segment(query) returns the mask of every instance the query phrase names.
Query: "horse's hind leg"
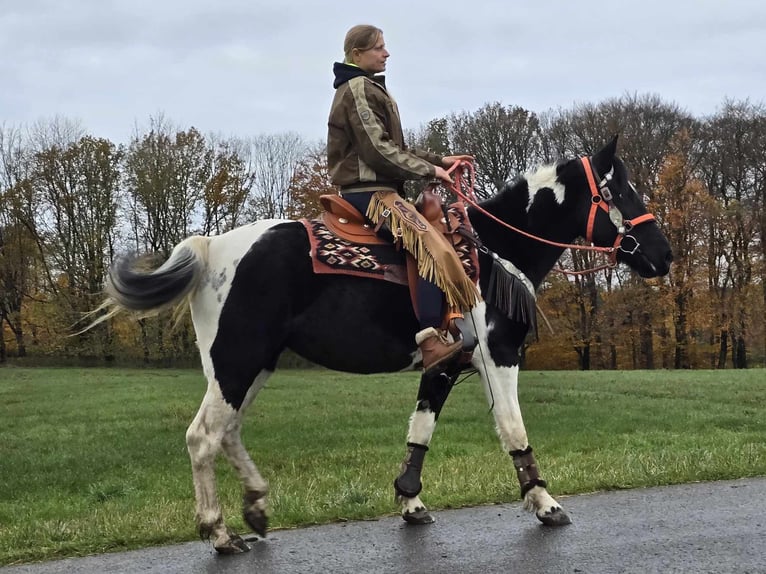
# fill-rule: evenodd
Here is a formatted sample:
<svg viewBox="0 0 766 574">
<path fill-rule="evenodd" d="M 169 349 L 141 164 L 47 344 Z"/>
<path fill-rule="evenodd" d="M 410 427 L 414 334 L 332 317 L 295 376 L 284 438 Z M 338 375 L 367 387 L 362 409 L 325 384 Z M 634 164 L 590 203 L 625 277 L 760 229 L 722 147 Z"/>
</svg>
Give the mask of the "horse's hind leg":
<svg viewBox="0 0 766 574">
<path fill-rule="evenodd" d="M 423 374 L 421 380 L 417 400 L 416 409 L 411 417 L 407 439 L 407 451 L 401 466 L 401 473 L 393 483 L 397 497 L 402 505 L 402 518 L 410 524 L 428 524 L 434 522 L 434 519 L 420 499 L 419 494 L 422 488 L 421 477 L 422 465 L 441 410 L 452 387 L 453 379 L 446 374 L 428 375 Z"/>
<path fill-rule="evenodd" d="M 239 411 L 239 416 L 236 424 L 225 433 L 222 444 L 224 453 L 227 459 L 237 472 L 243 485 L 243 516 L 246 522 L 258 535 L 265 537 L 268 524 L 267 505 L 268 484 L 262 477 L 241 441 L 241 418 L 245 410 L 254 399 L 257 392 L 261 389 L 272 372 L 263 369 L 256 379 Z"/>
<path fill-rule="evenodd" d="M 196 507 L 196 519 L 201 537 L 212 541 L 215 548 L 220 552 L 228 553 L 243 552 L 249 549 L 244 541 L 226 528 L 216 491 L 215 460 L 221 449 L 226 429 L 237 425 L 238 412 L 224 401 L 215 379 L 209 378 L 208 388 L 199 410 L 187 430 L 186 436 L 187 448 L 190 456 L 195 493 Z"/>
<path fill-rule="evenodd" d="M 208 375 L 208 389 L 198 412 L 186 433 L 187 446 L 191 461 L 196 503 L 196 517 L 200 535 L 204 539 L 210 539 L 218 553 L 236 553 L 248 551 L 249 548 L 242 538 L 226 528 L 216 491 L 215 460 L 221 449 L 239 472 L 245 483 L 245 500 L 252 498 L 251 505 L 265 510 L 265 499 L 266 485 L 241 444 L 239 433 L 243 408 L 236 409 L 224 400 L 218 381 L 213 376 Z M 250 403 L 269 375 L 265 373 L 258 376 L 247 393 L 244 405 Z"/>
</svg>

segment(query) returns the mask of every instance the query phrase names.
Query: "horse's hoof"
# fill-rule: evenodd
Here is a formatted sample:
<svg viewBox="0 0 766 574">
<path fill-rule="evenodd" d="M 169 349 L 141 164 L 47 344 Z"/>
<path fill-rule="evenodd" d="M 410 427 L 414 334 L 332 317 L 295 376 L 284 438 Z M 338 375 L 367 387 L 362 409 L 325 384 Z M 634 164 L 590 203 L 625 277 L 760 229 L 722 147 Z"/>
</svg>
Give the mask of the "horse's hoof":
<svg viewBox="0 0 766 574">
<path fill-rule="evenodd" d="M 266 537 L 268 522 L 268 517 L 263 512 L 255 511 L 244 512 L 244 518 L 246 522 L 255 533 L 264 538 Z"/>
<path fill-rule="evenodd" d="M 403 520 L 409 524 L 416 525 L 421 525 L 430 524 L 435 522 L 435 520 L 431 514 L 425 509 L 419 509 L 415 511 L 403 513 L 402 516 Z"/>
<path fill-rule="evenodd" d="M 536 514 L 537 518 L 545 525 L 555 527 L 568 525 L 572 523 L 570 517 L 564 512 L 562 508 L 558 507 L 541 515 Z"/>
<path fill-rule="evenodd" d="M 220 554 L 224 555 L 239 554 L 250 551 L 250 547 L 248 545 L 239 535 L 231 534 L 227 542 L 219 546 L 215 546 L 215 550 Z"/>
</svg>

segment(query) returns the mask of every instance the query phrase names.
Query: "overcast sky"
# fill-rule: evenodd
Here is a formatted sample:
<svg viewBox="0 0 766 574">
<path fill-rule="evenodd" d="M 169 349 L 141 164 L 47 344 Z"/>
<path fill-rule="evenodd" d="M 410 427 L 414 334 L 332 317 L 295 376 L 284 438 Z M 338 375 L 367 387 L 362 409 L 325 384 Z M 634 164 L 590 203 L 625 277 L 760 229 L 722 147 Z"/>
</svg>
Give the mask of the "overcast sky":
<svg viewBox="0 0 766 574">
<path fill-rule="evenodd" d="M 204 133 L 246 137 L 294 130 L 309 140 L 324 140 L 332 87 L 332 63 L 341 59 L 344 32 L 355 23 L 369 23 L 382 27 L 390 54 L 386 83 L 399 104 L 404 126 L 412 129 L 436 117 L 462 111 L 475 111 L 487 102 L 498 101 L 537 112 L 636 93 L 650 93 L 677 104 L 699 117 L 716 112 L 726 97 L 761 104 L 766 98 L 766 0 L 446 0 L 439 2 L 411 0 L 346 1 L 242 0 L 0 0 L 0 125 L 22 126 L 57 116 L 78 121 L 87 132 L 122 144 L 159 113 L 181 129 L 194 126 Z"/>
</svg>

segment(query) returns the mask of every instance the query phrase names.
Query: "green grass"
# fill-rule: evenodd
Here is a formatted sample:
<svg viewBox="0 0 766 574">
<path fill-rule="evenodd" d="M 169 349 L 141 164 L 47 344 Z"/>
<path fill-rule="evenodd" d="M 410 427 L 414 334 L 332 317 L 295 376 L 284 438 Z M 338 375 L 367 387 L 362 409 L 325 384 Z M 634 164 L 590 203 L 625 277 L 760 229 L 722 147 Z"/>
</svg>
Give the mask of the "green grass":
<svg viewBox="0 0 766 574">
<path fill-rule="evenodd" d="M 184 435 L 206 388 L 200 370 L 141 370 L 0 368 L 0 565 L 19 563 L 196 539 L 192 482 Z M 763 370 L 736 371 L 522 372 L 519 392 L 527 429 L 542 472 L 554 496 L 604 490 L 766 475 L 766 377 Z M 370 518 L 398 512 L 391 485 L 403 456 L 408 419 L 414 406 L 418 382 L 417 374 L 356 376 L 320 371 L 282 371 L 272 378 L 249 411 L 243 432 L 245 444 L 271 487 L 271 527 L 284 528 L 348 519 Z M 455 388 L 443 412 L 425 463 L 423 499 L 432 510 L 518 500 L 518 487 L 509 456 L 501 451 L 484 393 L 475 376 Z M 247 532 L 240 514 L 241 494 L 238 480 L 221 458 L 218 465 L 219 491 L 227 523 L 237 531 Z"/>
</svg>

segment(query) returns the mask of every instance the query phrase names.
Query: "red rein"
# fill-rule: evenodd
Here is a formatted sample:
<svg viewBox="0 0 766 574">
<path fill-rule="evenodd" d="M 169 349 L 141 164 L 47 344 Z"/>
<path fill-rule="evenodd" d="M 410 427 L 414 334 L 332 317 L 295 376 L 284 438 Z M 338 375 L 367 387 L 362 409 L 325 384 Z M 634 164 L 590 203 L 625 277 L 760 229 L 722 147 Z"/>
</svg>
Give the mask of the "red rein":
<svg viewBox="0 0 766 574">
<path fill-rule="evenodd" d="M 448 187 L 455 195 L 469 204 L 486 216 L 503 226 L 521 235 L 542 243 L 566 249 L 598 252 L 608 254 L 608 263 L 597 267 L 581 271 L 569 271 L 561 269 L 556 269 L 563 273 L 574 275 L 582 275 L 613 267 L 617 264 L 617 251 L 627 233 L 638 224 L 656 220 L 652 214 L 647 213 L 630 220 L 624 220 L 622 226 L 618 226 L 618 234 L 613 247 L 604 247 L 592 245 L 592 235 L 595 218 L 599 208 L 609 214 L 612 196 L 607 186 L 608 181 L 605 177 L 597 186 L 589 158 L 583 157 L 579 159 L 583 164 L 592 196 L 592 202 L 586 230 L 586 239 L 591 245 L 563 244 L 542 238 L 515 227 L 501 220 L 484 209 L 477 203 L 474 190 L 475 180 L 475 174 L 473 164 L 469 162 L 456 162 L 446 171 L 453 175 L 453 184 Z M 468 172 L 468 181 L 464 180 L 464 172 Z M 638 246 L 637 241 L 634 251 Z"/>
</svg>

